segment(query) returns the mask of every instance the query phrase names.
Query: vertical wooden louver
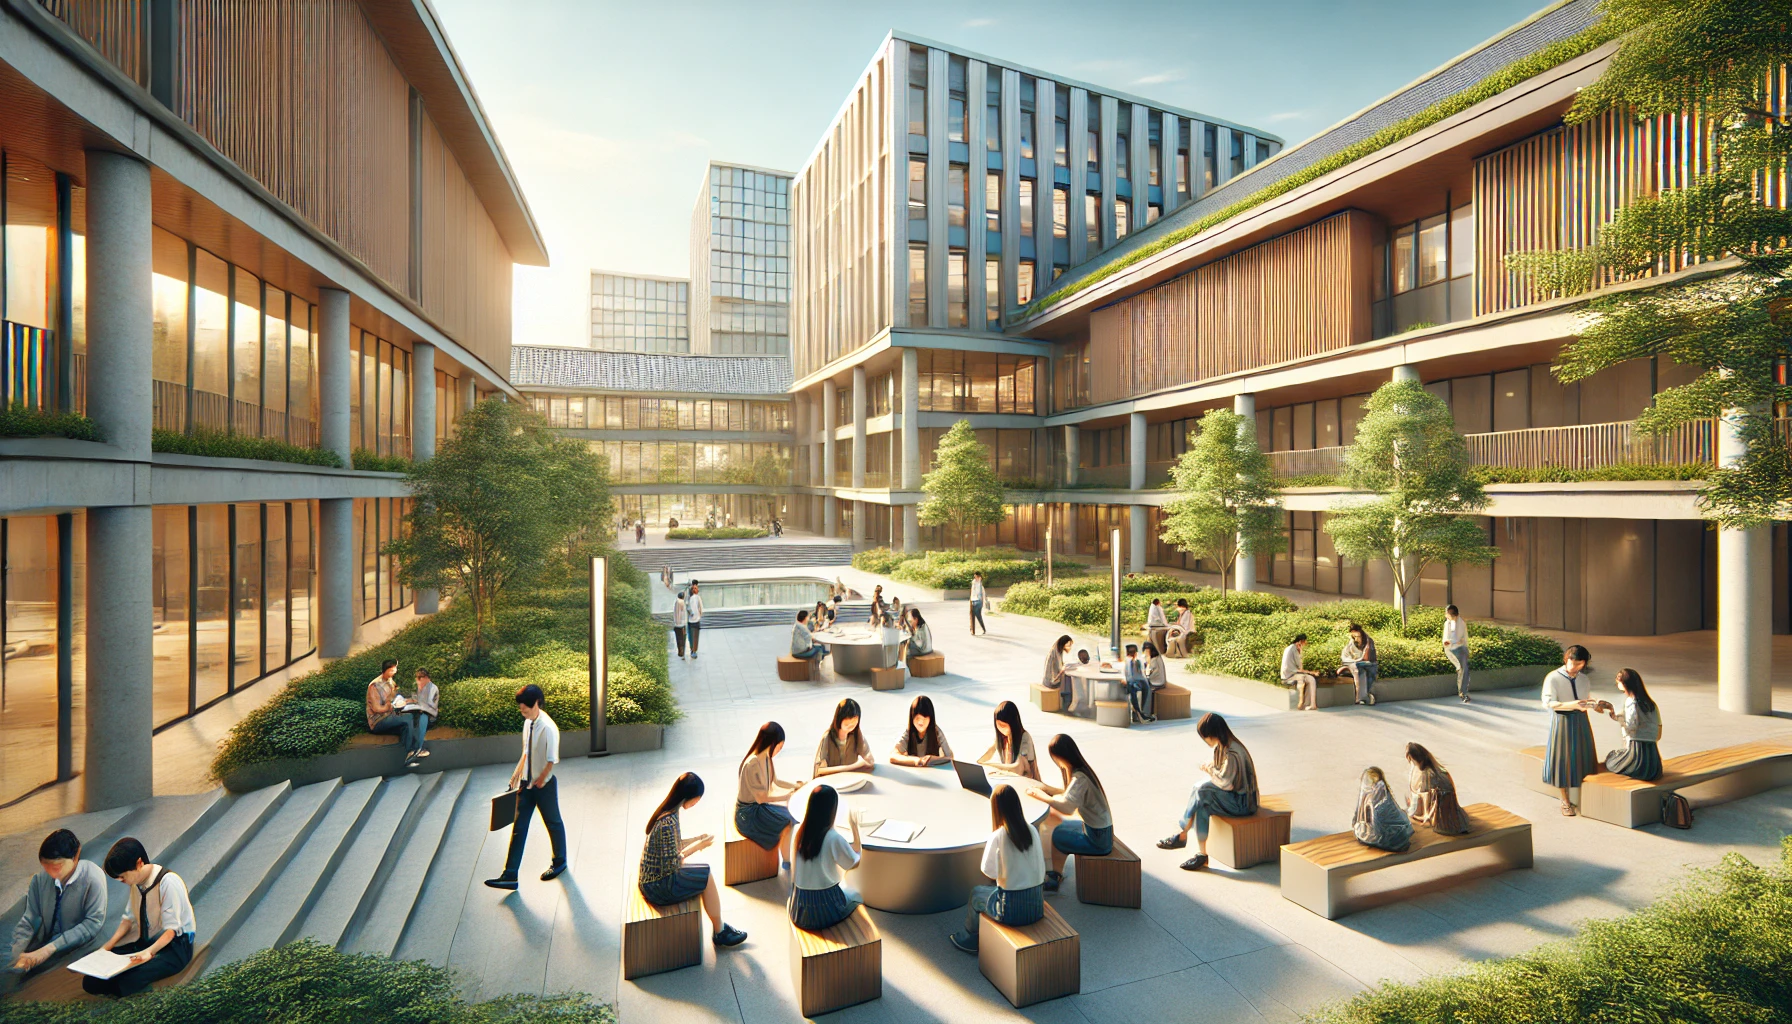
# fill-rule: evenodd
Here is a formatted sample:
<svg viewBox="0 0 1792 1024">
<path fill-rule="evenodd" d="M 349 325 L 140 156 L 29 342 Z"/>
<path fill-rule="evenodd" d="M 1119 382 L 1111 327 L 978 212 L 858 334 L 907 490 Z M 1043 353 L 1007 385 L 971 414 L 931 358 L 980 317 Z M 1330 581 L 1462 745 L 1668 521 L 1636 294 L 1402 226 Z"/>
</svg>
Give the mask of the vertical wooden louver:
<svg viewBox="0 0 1792 1024">
<path fill-rule="evenodd" d="M 37 0 L 43 8 L 64 22 L 128 77 L 142 85 L 148 86 L 145 32 L 149 0 Z"/>
</svg>

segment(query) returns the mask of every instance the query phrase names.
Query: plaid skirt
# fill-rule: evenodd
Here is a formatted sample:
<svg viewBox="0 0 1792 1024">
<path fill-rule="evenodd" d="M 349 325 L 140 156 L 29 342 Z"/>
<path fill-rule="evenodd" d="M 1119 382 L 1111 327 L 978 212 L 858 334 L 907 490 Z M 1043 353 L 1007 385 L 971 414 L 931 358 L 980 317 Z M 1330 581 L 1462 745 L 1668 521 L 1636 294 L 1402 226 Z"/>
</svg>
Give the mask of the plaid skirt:
<svg viewBox="0 0 1792 1024">
<path fill-rule="evenodd" d="M 1588 717 L 1585 711 L 1554 712 L 1543 763 L 1542 780 L 1546 785 L 1562 788 L 1580 786 L 1583 778 L 1597 770 L 1594 740 Z"/>
<path fill-rule="evenodd" d="M 852 915 L 858 903 L 848 898 L 840 885 L 836 884 L 824 889 L 806 889 L 793 887 L 788 903 L 789 918 L 795 926 L 807 931 L 820 931 L 839 923 Z"/>
<path fill-rule="evenodd" d="M 1035 923 L 1043 917 L 1044 905 L 1043 885 L 1023 889 L 1011 890 L 996 888 L 989 900 L 984 912 L 997 922 L 1006 925 L 1023 926 Z"/>
<path fill-rule="evenodd" d="M 785 828 L 796 823 L 794 817 L 783 804 L 736 803 L 735 824 L 741 835 L 767 850 L 775 849 Z"/>
<path fill-rule="evenodd" d="M 1644 781 L 1652 781 L 1659 778 L 1664 770 L 1657 743 L 1653 741 L 1631 740 L 1625 750 L 1608 752 L 1604 761 L 1607 770 L 1627 777 Z"/>
</svg>

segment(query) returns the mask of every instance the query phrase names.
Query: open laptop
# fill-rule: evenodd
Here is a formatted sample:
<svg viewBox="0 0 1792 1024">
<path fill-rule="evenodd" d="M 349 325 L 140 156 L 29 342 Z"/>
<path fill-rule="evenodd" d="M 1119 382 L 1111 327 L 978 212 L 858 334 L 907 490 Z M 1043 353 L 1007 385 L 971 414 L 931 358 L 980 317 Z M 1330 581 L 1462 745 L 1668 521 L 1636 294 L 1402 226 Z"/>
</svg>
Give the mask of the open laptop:
<svg viewBox="0 0 1792 1024">
<path fill-rule="evenodd" d="M 954 760 L 952 763 L 963 789 L 973 792 L 986 797 L 992 795 L 992 789 L 983 766 L 976 763 Z"/>
</svg>

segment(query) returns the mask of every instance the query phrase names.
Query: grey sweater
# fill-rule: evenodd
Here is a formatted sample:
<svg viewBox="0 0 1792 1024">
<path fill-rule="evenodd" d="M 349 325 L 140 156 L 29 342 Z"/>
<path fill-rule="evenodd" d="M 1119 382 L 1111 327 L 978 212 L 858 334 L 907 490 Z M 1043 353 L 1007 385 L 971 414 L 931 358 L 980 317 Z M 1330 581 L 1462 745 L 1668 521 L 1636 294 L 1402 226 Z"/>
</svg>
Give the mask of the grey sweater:
<svg viewBox="0 0 1792 1024">
<path fill-rule="evenodd" d="M 57 885 L 49 875 L 39 872 L 31 877 L 22 916 L 13 930 L 10 962 L 19 955 L 48 944 L 57 952 L 80 948 L 99 936 L 107 913 L 107 882 L 99 866 L 92 861 L 80 860 L 65 887 L 60 912 L 56 911 Z"/>
</svg>

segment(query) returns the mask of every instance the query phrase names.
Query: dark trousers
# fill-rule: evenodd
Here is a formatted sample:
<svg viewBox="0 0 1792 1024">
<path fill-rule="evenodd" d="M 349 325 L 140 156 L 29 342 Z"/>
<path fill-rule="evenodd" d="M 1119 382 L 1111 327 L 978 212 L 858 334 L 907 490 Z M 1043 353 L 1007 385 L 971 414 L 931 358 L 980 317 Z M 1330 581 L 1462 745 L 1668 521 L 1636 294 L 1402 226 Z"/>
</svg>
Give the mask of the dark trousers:
<svg viewBox="0 0 1792 1024">
<path fill-rule="evenodd" d="M 691 654 L 694 656 L 697 654 L 698 648 L 701 623 L 696 621 L 692 621 L 687 624 L 688 637 L 689 641 Z"/>
<path fill-rule="evenodd" d="M 505 870 L 506 874 L 514 876 L 520 867 L 532 818 L 538 809 L 550 836 L 553 858 L 552 863 L 556 865 L 566 863 L 565 830 L 558 804 L 556 777 L 551 777 L 545 785 L 537 789 L 526 785 L 518 794 L 517 814 L 509 844 Z"/>
<path fill-rule="evenodd" d="M 676 642 L 677 655 L 681 658 L 685 656 L 687 632 L 687 626 L 675 626 L 671 628 Z"/>
<path fill-rule="evenodd" d="M 122 972 L 108 979 L 84 977 L 81 985 L 88 994 L 120 997 L 136 995 L 149 989 L 154 982 L 179 974 L 190 964 L 193 954 L 192 936 L 183 934 L 178 935 L 146 963 Z M 128 956 L 152 945 L 153 938 L 114 947 L 114 952 Z"/>
<path fill-rule="evenodd" d="M 987 634 L 987 626 L 983 619 L 983 601 L 971 601 L 970 606 L 970 620 L 971 632 L 974 634 L 980 625 Z"/>
</svg>

